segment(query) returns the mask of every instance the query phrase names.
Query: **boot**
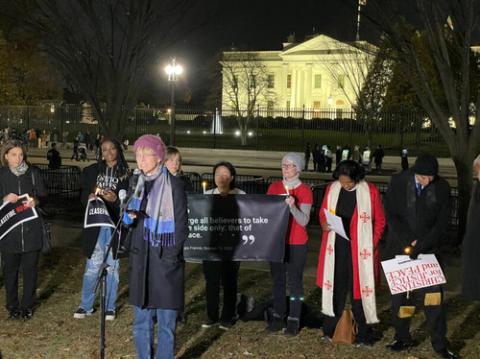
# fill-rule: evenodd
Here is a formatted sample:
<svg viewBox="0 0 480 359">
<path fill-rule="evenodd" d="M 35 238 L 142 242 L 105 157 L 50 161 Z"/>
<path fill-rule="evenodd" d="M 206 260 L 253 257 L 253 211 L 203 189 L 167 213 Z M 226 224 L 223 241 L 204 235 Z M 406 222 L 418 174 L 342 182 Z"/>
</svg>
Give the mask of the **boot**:
<svg viewBox="0 0 480 359">
<path fill-rule="evenodd" d="M 285 329 L 285 334 L 288 336 L 296 336 L 299 332 L 299 318 L 289 317 L 288 316 L 286 331 Z"/>
</svg>

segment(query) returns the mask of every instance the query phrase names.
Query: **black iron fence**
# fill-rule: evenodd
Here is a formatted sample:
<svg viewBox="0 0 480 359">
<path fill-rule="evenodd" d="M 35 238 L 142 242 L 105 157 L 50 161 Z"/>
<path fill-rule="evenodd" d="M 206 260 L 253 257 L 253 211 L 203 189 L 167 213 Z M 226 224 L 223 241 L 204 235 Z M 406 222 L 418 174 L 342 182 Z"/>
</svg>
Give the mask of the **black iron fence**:
<svg viewBox="0 0 480 359">
<path fill-rule="evenodd" d="M 62 166 L 61 168 L 53 170 L 44 165 L 36 165 L 40 168 L 46 184 L 49 197 L 49 202 L 57 205 L 71 207 L 79 204 L 80 190 L 80 178 L 81 172 L 78 166 Z M 236 175 L 236 186 L 249 194 L 262 194 L 266 193 L 269 185 L 276 181 L 281 180 L 281 177 L 272 176 L 265 179 L 261 176 L 255 175 Z M 303 181 L 311 187 L 313 194 L 313 204 L 311 212 L 311 223 L 318 224 L 319 212 L 327 185 L 329 181 L 318 179 L 304 179 Z M 214 188 L 214 182 L 212 173 L 205 173 L 201 174 L 194 172 L 185 172 L 184 174 L 189 180 L 195 193 L 203 193 L 202 181 L 206 181 L 206 189 Z M 458 192 L 457 188 L 451 188 L 452 210 L 450 224 L 454 232 L 458 227 Z M 383 201 L 383 199 L 388 189 L 388 184 L 382 183 L 377 183 Z"/>
<path fill-rule="evenodd" d="M 375 118 L 366 118 L 352 110 L 303 108 L 299 109 L 258 108 L 248 116 L 238 116 L 232 110 L 224 109 L 199 110 L 177 108 L 175 117 L 176 131 L 176 145 L 183 147 L 230 148 L 253 149 L 257 150 L 302 151 L 306 143 L 328 145 L 333 148 L 338 145 L 383 145 L 386 149 L 397 152 L 399 148 L 407 147 L 413 151 L 429 151 L 441 156 L 447 155 L 447 149 L 438 131 L 424 113 L 404 110 L 400 108 L 376 114 Z M 92 116 L 91 108 L 85 105 L 4 106 L 0 107 L 0 128 L 9 127 L 19 133 L 30 128 L 46 131 L 51 141 L 72 141 L 79 131 L 88 132 L 93 139 L 100 129 Z M 130 113 L 125 128 L 125 138 L 132 141 L 144 133 L 157 133 L 168 140 L 172 120 L 168 109 L 137 107 Z"/>
</svg>

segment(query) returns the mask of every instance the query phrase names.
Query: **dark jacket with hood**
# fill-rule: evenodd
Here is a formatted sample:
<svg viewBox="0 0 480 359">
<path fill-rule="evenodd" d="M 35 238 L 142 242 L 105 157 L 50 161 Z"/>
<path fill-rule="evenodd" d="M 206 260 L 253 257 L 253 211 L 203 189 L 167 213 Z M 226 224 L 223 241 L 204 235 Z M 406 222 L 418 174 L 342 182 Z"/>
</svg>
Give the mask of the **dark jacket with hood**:
<svg viewBox="0 0 480 359">
<path fill-rule="evenodd" d="M 396 255 L 404 254 L 402 250 L 417 239 L 417 243 L 413 249 L 413 255 L 424 254 L 439 254 L 440 248 L 447 236 L 450 223 L 451 212 L 450 199 L 450 188 L 448 182 L 439 176 L 435 176 L 434 180 L 422 190 L 419 197 L 416 193 L 415 175 L 413 171 L 406 171 L 393 175 L 386 195 L 385 208 L 388 226 L 387 244 L 387 257 L 392 258 Z"/>
<path fill-rule="evenodd" d="M 89 195 L 95 192 L 95 188 L 105 180 L 110 181 L 111 179 L 106 177 L 113 175 L 114 179 L 114 187 L 111 188 L 117 194 L 117 200 L 113 202 L 104 201 L 111 217 L 114 223 L 118 222 L 120 211 L 120 202 L 118 198 L 118 194 L 121 189 L 127 190 L 129 177 L 128 173 L 119 178 L 115 175 L 116 166 L 113 167 L 113 172 L 110 168 L 108 173 L 107 168 L 104 161 L 90 165 L 82 171 L 81 182 L 81 201 L 83 206 L 86 207 Z M 100 227 L 92 227 L 83 229 L 83 234 L 82 247 L 84 255 L 89 258 L 91 257 L 96 245 Z M 118 236 L 114 236 L 112 244 L 113 254 L 115 259 L 118 246 Z"/>
<path fill-rule="evenodd" d="M 23 175 L 17 176 L 7 167 L 0 167 L 0 199 L 11 193 L 19 195 L 28 193 L 32 198 L 35 194 L 40 203 L 48 195 L 45 186 L 44 181 L 39 168 L 30 165 L 27 171 Z M 34 251 L 39 251 L 42 247 L 42 225 L 38 218 L 33 220 L 20 224 L 9 232 L 0 242 L 0 251 L 6 253 L 20 253 Z M 32 179 L 32 173 L 35 180 L 35 192 Z"/>
</svg>

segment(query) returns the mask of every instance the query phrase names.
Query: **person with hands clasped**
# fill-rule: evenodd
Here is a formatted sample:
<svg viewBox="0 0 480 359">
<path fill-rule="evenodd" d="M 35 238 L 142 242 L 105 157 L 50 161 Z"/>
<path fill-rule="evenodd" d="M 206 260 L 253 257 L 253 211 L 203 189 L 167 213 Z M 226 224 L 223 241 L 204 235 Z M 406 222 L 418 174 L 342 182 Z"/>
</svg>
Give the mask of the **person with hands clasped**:
<svg viewBox="0 0 480 359">
<path fill-rule="evenodd" d="M 122 189 L 127 190 L 130 172 L 123 153 L 122 147 L 118 140 L 104 137 L 100 144 L 102 158 L 96 163 L 87 167 L 83 171 L 81 179 L 81 202 L 85 207 L 89 200 L 99 198 L 103 200 L 114 224 L 118 221 L 120 212 L 120 202 L 118 198 L 118 192 Z M 83 232 L 82 245 L 83 253 L 87 258 L 83 280 L 80 304 L 73 317 L 80 320 L 94 313 L 95 286 L 100 268 L 109 246 L 112 233 L 112 228 L 106 226 L 85 228 Z M 117 290 L 119 282 L 119 259 L 117 258 L 118 236 L 113 237 L 112 250 L 107 257 L 106 296 L 106 307 L 105 320 L 114 320 L 116 316 L 116 308 Z"/>
<path fill-rule="evenodd" d="M 448 182 L 438 175 L 438 160 L 430 154 L 423 154 L 418 156 L 412 169 L 397 174 L 392 177 L 387 193 L 385 205 L 388 227 L 387 245 L 388 257 L 393 258 L 397 255 L 408 255 L 415 260 L 419 254 L 434 254 L 438 257 L 442 243 L 447 237 L 450 220 L 451 207 L 450 202 L 450 188 Z M 392 351 L 402 351 L 407 350 L 415 344 L 408 332 L 413 311 L 406 309 L 413 306 L 408 303 L 414 295 L 423 298 L 426 317 L 430 328 L 432 346 L 438 357 L 452 359 L 457 357 L 448 348 L 446 318 L 446 311 L 443 301 L 444 294 L 441 284 L 416 290 L 412 293 L 405 293 L 392 295 L 391 302 L 392 321 L 395 329 L 395 341 L 388 346 Z"/>
<path fill-rule="evenodd" d="M 40 251 L 42 247 L 42 225 L 39 219 L 33 219 L 17 226 L 7 233 L 0 243 L 0 249 L 6 296 L 6 307 L 9 313 L 9 318 L 27 320 L 32 318 L 35 304 L 38 272 L 38 263 Z M 0 195 L 4 202 L 16 203 L 21 195 L 28 194 L 30 198 L 23 204 L 29 207 L 35 207 L 47 194 L 42 175 L 37 167 L 30 165 L 26 159 L 26 149 L 19 140 L 8 140 L 3 146 L 1 152 L 1 161 L 3 165 L 0 169 Z M 18 296 L 18 279 L 20 267 L 22 269 L 23 281 L 23 295 L 20 302 Z M 34 192 L 37 197 L 33 198 Z"/>
<path fill-rule="evenodd" d="M 267 330 L 274 332 L 282 330 L 286 325 L 285 334 L 295 336 L 299 333 L 302 304 L 304 300 L 303 283 L 303 273 L 307 256 L 307 246 L 308 236 L 306 228 L 310 218 L 310 212 L 313 201 L 313 195 L 310 187 L 302 182 L 299 177 L 302 169 L 304 168 L 303 159 L 298 153 L 288 153 L 283 157 L 281 165 L 283 180 L 274 182 L 268 187 L 267 195 L 286 195 L 285 202 L 290 209 L 289 225 L 285 239 L 278 239 L 285 241 L 285 254 L 284 263 L 270 262 L 270 266 L 273 284 L 273 317 L 269 319 Z M 289 298 L 289 307 L 287 313 L 286 291 L 288 276 Z"/>
</svg>

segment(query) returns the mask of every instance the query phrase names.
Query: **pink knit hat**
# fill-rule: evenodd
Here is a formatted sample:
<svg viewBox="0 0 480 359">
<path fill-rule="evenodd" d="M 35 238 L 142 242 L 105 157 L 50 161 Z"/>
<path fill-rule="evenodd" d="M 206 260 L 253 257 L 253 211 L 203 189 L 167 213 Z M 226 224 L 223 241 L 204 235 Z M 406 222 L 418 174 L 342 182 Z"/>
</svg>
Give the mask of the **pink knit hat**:
<svg viewBox="0 0 480 359">
<path fill-rule="evenodd" d="M 148 148 L 154 151 L 156 156 L 163 161 L 166 151 L 166 147 L 164 143 L 160 137 L 155 135 L 147 134 L 143 135 L 136 140 L 133 147 L 134 153 L 140 148 Z"/>
</svg>

